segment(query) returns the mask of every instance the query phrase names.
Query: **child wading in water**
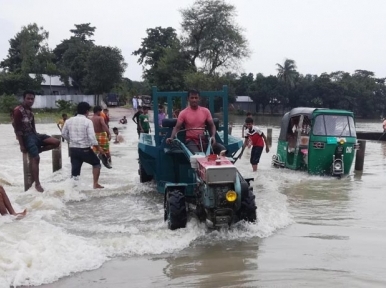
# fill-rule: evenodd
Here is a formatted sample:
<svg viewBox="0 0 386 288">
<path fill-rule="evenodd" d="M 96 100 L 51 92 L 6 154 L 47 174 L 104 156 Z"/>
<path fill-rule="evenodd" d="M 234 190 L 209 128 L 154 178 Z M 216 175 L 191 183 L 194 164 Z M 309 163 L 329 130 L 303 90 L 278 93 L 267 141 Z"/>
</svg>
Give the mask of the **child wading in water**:
<svg viewBox="0 0 386 288">
<path fill-rule="evenodd" d="M 242 155 L 246 146 L 248 145 L 249 141 L 251 141 L 252 145 L 252 149 L 250 158 L 250 162 L 252 166 L 254 172 L 257 171 L 258 164 L 263 150 L 265 144 L 266 148 L 266 152 L 268 153 L 269 152 L 269 148 L 267 144 L 267 139 L 263 132 L 256 126 L 253 126 L 253 119 L 249 117 L 245 120 L 245 126 L 246 128 L 244 133 L 245 139 L 239 158 L 241 158 Z"/>
</svg>

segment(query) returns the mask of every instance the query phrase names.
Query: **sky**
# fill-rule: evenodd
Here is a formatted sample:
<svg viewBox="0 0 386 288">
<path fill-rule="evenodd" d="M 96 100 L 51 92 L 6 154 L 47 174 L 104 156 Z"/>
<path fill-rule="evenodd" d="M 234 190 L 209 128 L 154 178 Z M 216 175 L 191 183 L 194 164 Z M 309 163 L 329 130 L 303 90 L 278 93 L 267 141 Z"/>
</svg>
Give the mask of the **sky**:
<svg viewBox="0 0 386 288">
<path fill-rule="evenodd" d="M 294 59 L 301 74 L 317 74 L 341 71 L 352 73 L 357 69 L 373 71 L 378 78 L 386 77 L 386 0 L 227 0 L 226 2 L 235 5 L 237 13 L 235 22 L 244 29 L 244 34 L 249 43 L 251 54 L 249 58 L 241 62 L 236 73 L 261 73 L 266 76 L 277 74 L 276 63 L 282 64 L 286 59 Z M 137 81 L 142 80 L 142 68 L 137 62 L 138 58 L 131 53 L 139 48 L 148 28 L 163 27 L 174 27 L 180 35 L 181 10 L 191 6 L 195 0 L 69 0 L 0 0 L 0 60 L 8 55 L 9 41 L 24 26 L 35 22 L 50 33 L 48 44 L 52 50 L 63 40 L 69 38 L 71 34 L 69 30 L 74 28 L 74 24 L 89 23 L 97 28 L 93 39 L 97 45 L 114 46 L 120 48 L 128 66 L 124 76 Z"/>
</svg>

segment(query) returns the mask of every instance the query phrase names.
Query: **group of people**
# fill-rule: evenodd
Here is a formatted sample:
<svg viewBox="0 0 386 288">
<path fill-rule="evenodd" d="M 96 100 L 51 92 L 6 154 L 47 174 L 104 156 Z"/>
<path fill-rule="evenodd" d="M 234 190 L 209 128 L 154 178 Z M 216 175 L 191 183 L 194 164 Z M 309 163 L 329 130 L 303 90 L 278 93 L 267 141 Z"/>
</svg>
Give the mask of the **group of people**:
<svg viewBox="0 0 386 288">
<path fill-rule="evenodd" d="M 108 125 L 108 112 L 103 114 L 101 106 L 95 106 L 93 110 L 94 114 L 91 119 L 87 118 L 92 107 L 86 102 L 80 102 L 77 106 L 76 116 L 69 118 L 64 113 L 57 125 L 61 132 L 63 139 L 69 143 L 71 166 L 71 177 L 76 178 L 80 176 L 82 164 L 87 163 L 92 166 L 93 182 L 93 189 L 105 188 L 99 182 L 101 166 L 101 161 L 107 168 L 111 168 L 111 157 L 109 149 L 109 143 L 111 136 Z M 169 145 L 183 125 L 186 130 L 186 146 L 193 154 L 200 151 L 205 151 L 209 143 L 214 153 L 220 155 L 226 155 L 226 147 L 216 141 L 216 128 L 210 112 L 207 108 L 199 106 L 200 94 L 198 90 L 188 90 L 188 106 L 179 113 L 176 124 L 172 131 L 170 138 L 165 139 Z M 39 179 L 39 153 L 59 147 L 61 141 L 44 134 L 37 133 L 35 126 L 34 116 L 31 108 L 35 99 L 35 93 L 31 91 L 24 91 L 22 104 L 16 107 L 13 112 L 13 124 L 16 137 L 19 142 L 21 152 L 30 154 L 32 165 L 31 173 L 37 191 L 44 192 Z M 265 144 L 267 154 L 269 149 L 265 135 L 259 128 L 253 125 L 253 118 L 248 114 L 244 126 L 243 136 L 245 139 L 240 157 L 247 146 L 252 146 L 250 162 L 255 172 Z M 149 107 L 139 107 L 132 119 L 137 125 L 137 133 L 151 133 L 148 113 Z M 3 188 L 1 187 L 0 213 L 18 214 L 13 210 Z M 164 107 L 159 105 L 158 122 L 161 126 L 165 115 Z M 123 143 L 123 137 L 119 134 L 118 129 L 114 126 L 113 131 L 116 136 L 114 143 Z M 209 133 L 209 139 L 204 135 L 204 131 L 207 126 Z M 126 116 L 118 122 L 123 124 L 127 122 Z"/>
<path fill-rule="evenodd" d="M 112 138 L 109 127 L 109 118 L 108 109 L 104 109 L 100 106 L 93 107 L 93 115 L 90 120 L 88 117 L 91 107 L 87 102 L 80 102 L 77 107 L 76 116 L 69 118 L 66 113 L 62 114 L 62 118 L 58 121 L 57 125 L 61 132 L 62 136 L 62 142 L 66 140 L 69 144 L 71 163 L 71 176 L 77 178 L 80 174 L 81 165 L 85 162 L 93 166 L 93 188 L 104 188 L 98 183 L 101 165 L 100 160 L 107 168 L 111 168 L 111 157 L 109 143 Z M 35 92 L 28 90 L 23 93 L 23 102 L 13 110 L 13 125 L 16 137 L 19 143 L 21 152 L 29 154 L 31 161 L 31 175 L 37 191 L 42 192 L 44 191 L 39 178 L 39 172 L 40 152 L 47 151 L 59 147 L 61 141 L 45 134 L 40 134 L 36 131 L 34 115 L 32 111 L 32 107 L 35 99 Z M 121 143 L 125 140 L 119 133 L 118 128 L 114 127 L 112 130 L 116 137 L 114 143 Z"/>
<path fill-rule="evenodd" d="M 137 112 L 142 105 L 142 100 L 141 96 L 134 96 L 132 99 L 132 105 L 135 112 Z"/>
</svg>

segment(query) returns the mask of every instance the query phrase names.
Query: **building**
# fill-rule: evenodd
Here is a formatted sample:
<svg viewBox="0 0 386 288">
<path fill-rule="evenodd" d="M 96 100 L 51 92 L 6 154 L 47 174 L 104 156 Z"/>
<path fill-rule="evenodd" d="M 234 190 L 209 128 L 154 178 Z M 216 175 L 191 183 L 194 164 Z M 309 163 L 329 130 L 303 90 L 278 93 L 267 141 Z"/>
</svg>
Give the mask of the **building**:
<svg viewBox="0 0 386 288">
<path fill-rule="evenodd" d="M 236 99 L 234 105 L 237 110 L 240 110 L 253 113 L 256 113 L 256 105 L 252 99 L 248 96 L 236 96 L 235 99 Z"/>
<path fill-rule="evenodd" d="M 60 76 L 51 76 L 46 74 L 42 74 L 43 80 L 41 84 L 41 90 L 36 92 L 40 95 L 75 95 L 80 94 L 80 93 L 79 89 L 74 87 L 72 83 L 74 81 L 73 80 L 70 76 L 68 86 L 64 85 L 66 84 L 60 80 Z M 30 78 L 35 78 L 37 74 L 29 74 Z"/>
</svg>

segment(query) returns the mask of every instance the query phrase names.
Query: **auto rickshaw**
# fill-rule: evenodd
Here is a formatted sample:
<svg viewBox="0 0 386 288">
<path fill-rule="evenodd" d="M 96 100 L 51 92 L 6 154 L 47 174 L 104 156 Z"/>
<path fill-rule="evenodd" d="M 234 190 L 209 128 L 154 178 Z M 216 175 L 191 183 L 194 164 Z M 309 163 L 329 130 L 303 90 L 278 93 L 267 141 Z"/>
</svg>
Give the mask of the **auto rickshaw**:
<svg viewBox="0 0 386 288">
<path fill-rule="evenodd" d="M 281 129 L 278 142 L 277 150 L 277 154 L 272 157 L 272 166 L 287 168 L 294 170 L 302 170 L 314 175 L 328 175 L 340 177 L 349 173 L 353 162 L 355 152 L 358 148 L 353 112 L 342 110 L 318 108 L 299 107 L 293 109 L 284 115 L 281 122 Z"/>
</svg>

